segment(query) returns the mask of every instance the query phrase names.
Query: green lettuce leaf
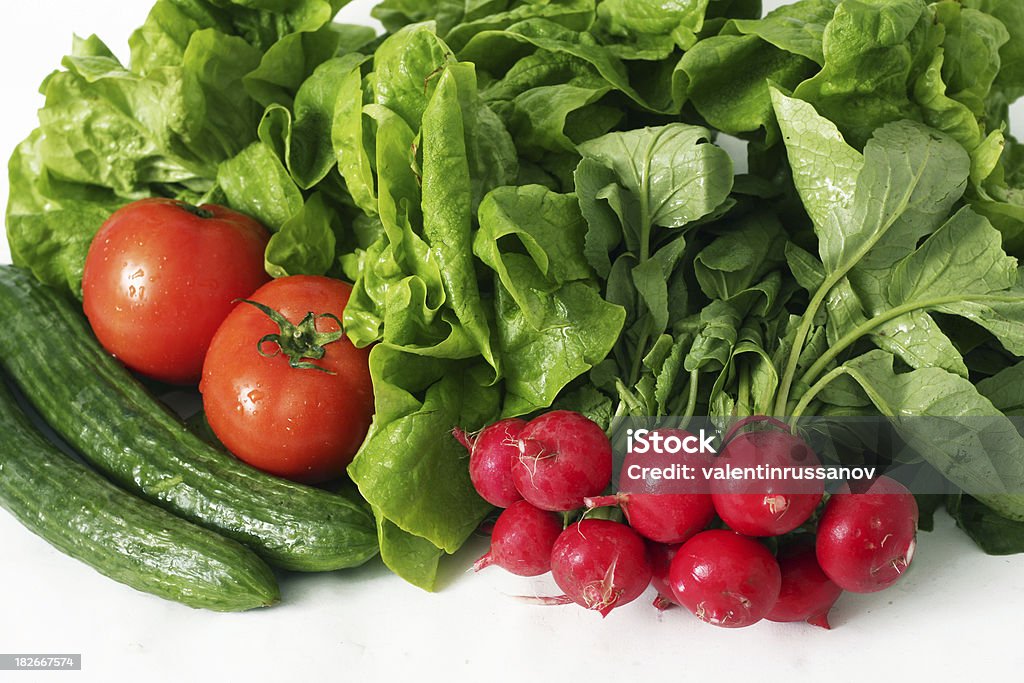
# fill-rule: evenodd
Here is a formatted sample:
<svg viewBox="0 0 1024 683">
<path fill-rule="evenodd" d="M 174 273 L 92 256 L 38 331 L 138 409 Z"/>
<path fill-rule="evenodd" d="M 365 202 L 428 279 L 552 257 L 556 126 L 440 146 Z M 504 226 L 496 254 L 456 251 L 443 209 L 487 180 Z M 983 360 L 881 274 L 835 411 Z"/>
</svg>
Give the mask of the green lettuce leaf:
<svg viewBox="0 0 1024 683">
<path fill-rule="evenodd" d="M 492 387 L 493 373 L 485 364 L 454 364 L 446 360 L 421 358 L 380 343 L 371 350 L 370 367 L 374 382 L 376 413 L 371 431 L 349 469 L 349 474 L 364 497 L 389 521 L 406 532 L 423 538 L 449 553 L 458 549 L 491 508 L 477 495 L 469 478 L 467 463 L 468 453 L 450 434 L 454 426 L 477 429 L 498 416 L 500 394 Z"/>
<path fill-rule="evenodd" d="M 131 62 L 124 66 L 98 38 L 76 39 L 71 52 L 41 86 L 46 101 L 39 113 L 39 129 L 16 152 L 10 163 L 12 198 L 7 210 L 8 237 L 16 264 L 32 269 L 40 279 L 79 296 L 81 272 L 89 239 L 115 208 L 129 201 L 150 196 L 168 196 L 192 202 L 224 201 L 263 220 L 275 231 L 304 207 L 303 197 L 279 162 L 256 142 L 264 102 L 285 101 L 320 59 L 341 45 L 345 30 L 326 27 L 344 0 L 299 0 L 287 3 L 263 0 L 159 0 L 130 40 Z M 294 158 L 305 139 L 292 146 L 294 135 L 316 137 L 308 97 L 292 131 L 282 111 L 269 114 L 267 139 L 282 148 L 282 157 L 305 188 L 322 175 L 325 165 L 316 154 L 312 160 Z"/>
<path fill-rule="evenodd" d="M 313 194 L 300 210 L 285 221 L 278 232 L 272 235 L 265 253 L 265 265 L 267 273 L 275 278 L 298 274 L 313 275 L 325 275 L 333 267 L 337 241 L 331 224 L 334 214 L 326 205 L 323 195 L 319 192 Z"/>
<path fill-rule="evenodd" d="M 506 395 L 503 410 L 505 415 L 522 415 L 550 406 L 564 386 L 606 358 L 618 338 L 626 314 L 623 309 L 602 299 L 590 267 L 582 254 L 586 226 L 574 196 L 557 194 L 539 186 L 497 188 L 481 204 L 479 215 L 480 228 L 474 240 L 474 253 L 495 272 L 496 322 Z"/>
<path fill-rule="evenodd" d="M 382 562 L 392 571 L 414 585 L 428 591 L 435 591 L 438 570 L 441 559 L 445 552 L 425 538 L 405 532 L 391 521 L 378 509 L 372 509 L 377 523 Z"/>
<path fill-rule="evenodd" d="M 772 121 L 772 110 L 769 95 L 769 84 L 774 83 L 791 90 L 813 73 L 816 67 L 811 61 L 799 55 L 782 50 L 754 35 L 720 35 L 701 41 L 684 55 L 678 67 L 686 76 L 688 99 L 709 124 L 727 133 L 735 135 L 752 132 L 761 128 L 770 129 Z"/>
<path fill-rule="evenodd" d="M 272 103 L 265 111 L 258 129 L 259 139 L 273 148 L 299 189 L 308 190 L 321 182 L 336 165 L 337 157 L 332 138 L 333 125 L 344 76 L 366 59 L 357 53 L 322 62 L 299 88 L 291 108 Z"/>
<path fill-rule="evenodd" d="M 376 38 L 372 27 L 337 24 L 332 23 L 315 31 L 289 34 L 271 46 L 263 56 L 258 67 L 243 78 L 245 88 L 252 98 L 264 107 L 275 103 L 290 108 L 299 89 L 318 67 L 339 54 L 353 55 L 362 50 Z"/>
<path fill-rule="evenodd" d="M 39 149 L 42 134 L 38 129 L 15 149 L 8 166 L 9 182 L 9 201 L 6 213 L 7 236 L 14 262 L 30 269 L 35 277 L 42 282 L 80 297 L 82 273 L 89 245 L 96 230 L 123 202 L 110 191 L 100 187 L 68 183 L 55 176 L 42 164 Z"/>
<path fill-rule="evenodd" d="M 594 28 L 595 34 L 607 44 L 615 55 L 624 59 L 663 60 L 677 49 L 686 50 L 693 46 L 703 26 L 708 0 L 686 0 L 682 2 L 665 3 L 659 0 L 606 0 L 597 5 L 597 20 Z"/>
<path fill-rule="evenodd" d="M 301 211 L 304 204 L 302 193 L 271 146 L 258 140 L 236 155 L 220 164 L 217 173 L 218 185 L 232 208 L 254 217 L 273 231 L 277 231 L 291 218 Z"/>
<path fill-rule="evenodd" d="M 466 465 L 467 452 L 450 435 L 454 426 L 474 431 L 501 414 L 519 414 L 549 406 L 563 388 L 605 358 L 622 324 L 622 310 L 602 299 L 582 251 L 584 226 L 576 200 L 538 187 L 502 188 L 516 180 L 518 161 L 511 137 L 480 94 L 474 65 L 457 61 L 430 24 L 408 25 L 382 43 L 365 78 L 356 67 L 339 71 L 338 97 L 358 96 L 358 103 L 338 104 L 334 110 L 331 135 L 342 176 L 356 190 L 358 206 L 381 223 L 377 238 L 358 255 L 358 277 L 344 317 L 348 337 L 360 345 L 376 343 L 370 355 L 377 413 L 369 434 L 348 472 L 378 514 L 382 554 L 388 566 L 418 586 L 432 587 L 441 551 L 451 553 L 463 543 L 490 508 L 473 490 Z"/>
</svg>

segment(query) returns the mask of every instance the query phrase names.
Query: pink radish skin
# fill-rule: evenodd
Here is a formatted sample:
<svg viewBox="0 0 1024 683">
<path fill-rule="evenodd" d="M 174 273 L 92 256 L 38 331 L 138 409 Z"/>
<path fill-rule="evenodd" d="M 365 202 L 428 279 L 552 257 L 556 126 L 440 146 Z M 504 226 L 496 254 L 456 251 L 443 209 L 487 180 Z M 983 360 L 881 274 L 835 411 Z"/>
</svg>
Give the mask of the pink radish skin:
<svg viewBox="0 0 1024 683">
<path fill-rule="evenodd" d="M 512 476 L 512 466 L 519 454 L 517 439 L 527 421 L 517 418 L 507 418 L 491 424 L 475 435 L 471 435 L 456 427 L 452 435 L 470 451 L 469 471 L 471 480 L 478 494 L 488 502 L 498 507 L 506 508 L 518 500 L 522 500 L 522 496 L 516 488 Z"/>
<path fill-rule="evenodd" d="M 814 546 L 799 549 L 795 554 L 781 558 L 779 562 L 782 578 L 782 584 L 778 600 L 765 618 L 775 622 L 804 622 L 827 629 L 831 628 L 828 619 L 829 611 L 842 593 L 842 589 L 829 579 L 820 567 L 816 559 Z"/>
<path fill-rule="evenodd" d="M 491 549 L 474 564 L 474 570 L 479 571 L 493 564 L 519 576 L 538 576 L 550 571 L 552 548 L 563 530 L 561 518 L 553 513 L 539 509 L 520 499 L 513 503 L 500 514 L 492 530 Z"/>
<path fill-rule="evenodd" d="M 911 563 L 916 545 L 918 510 L 914 497 L 901 483 L 883 475 L 866 486 L 863 492 L 853 492 L 846 484 L 830 497 L 818 525 L 816 555 L 823 572 L 839 587 L 850 592 L 869 593 L 887 588 L 899 579 Z"/>
<path fill-rule="evenodd" d="M 668 495 L 687 494 L 706 496 L 710 493 L 709 483 L 705 475 L 706 469 L 715 464 L 711 456 L 702 452 L 688 452 L 684 450 L 673 452 L 668 450 L 668 445 L 674 437 L 682 445 L 698 438 L 691 433 L 680 429 L 658 429 L 651 432 L 648 439 L 648 448 L 643 451 L 633 448 L 627 450 L 620 473 L 619 486 L 619 493 Z M 690 474 L 684 478 L 669 478 L 657 477 L 650 472 L 662 469 L 668 462 L 689 468 Z M 661 445 L 660 451 L 655 446 L 655 437 L 659 437 Z"/>
<path fill-rule="evenodd" d="M 715 511 L 710 496 L 703 494 L 639 494 L 622 493 L 612 496 L 588 498 L 584 501 L 588 508 L 612 505 L 619 505 L 631 527 L 642 536 L 650 540 L 666 544 L 678 544 L 684 542 L 705 528 L 714 519 Z"/>
<path fill-rule="evenodd" d="M 614 609 L 633 601 L 645 591 L 651 580 L 651 569 L 643 539 L 624 524 L 603 520 L 585 520 L 566 528 L 555 543 L 551 556 L 551 569 L 554 580 L 567 598 L 580 605 L 606 616 Z"/>
<path fill-rule="evenodd" d="M 562 410 L 556 410 L 542 415 L 529 422 L 519 434 L 519 454 L 512 467 L 512 475 L 516 487 L 524 499 L 539 508 L 552 511 L 566 511 L 582 507 L 584 497 L 600 495 L 610 482 L 612 473 L 612 449 L 604 431 L 595 423 L 579 413 Z"/>
<path fill-rule="evenodd" d="M 652 574 L 651 584 L 659 593 L 652 603 L 658 610 L 662 611 L 678 605 L 671 588 L 669 580 L 669 572 L 672 560 L 675 556 L 680 546 L 676 545 L 668 545 L 649 541 L 647 544 L 649 561 L 651 566 Z"/>
<path fill-rule="evenodd" d="M 781 481 L 730 479 L 712 479 L 710 483 L 714 507 L 721 519 L 734 531 L 749 536 L 772 536 L 784 534 L 795 529 L 808 520 L 823 496 L 824 482 L 818 479 Z M 820 461 L 803 439 L 784 431 L 772 429 L 740 434 L 728 442 L 718 459 L 717 467 L 723 468 L 728 464 L 734 469 L 762 465 L 772 467 L 819 467 Z"/>
<path fill-rule="evenodd" d="M 676 601 L 703 621 L 713 625 L 728 628 L 746 627 L 760 621 L 773 607 L 780 593 L 782 579 L 779 565 L 769 551 L 757 541 L 728 530 L 709 530 L 698 534 L 681 546 L 670 566 L 669 579 Z"/>
<path fill-rule="evenodd" d="M 709 492 L 709 484 L 702 474 L 710 462 L 703 454 L 680 452 L 675 454 L 659 453 L 652 451 L 645 453 L 628 452 L 619 479 L 620 492 L 613 496 L 587 498 L 585 502 L 588 508 L 615 505 L 620 506 L 630 525 L 636 532 L 650 540 L 667 544 L 680 544 L 706 527 L 714 519 L 715 512 Z M 644 468 L 663 467 L 668 457 L 677 464 L 689 466 L 696 476 L 686 480 L 644 479 L 629 479 L 626 474 L 632 469 L 643 472 Z M 661 429 L 654 432 L 664 438 L 673 436 L 682 441 L 693 435 L 683 430 L 673 429 Z"/>
</svg>

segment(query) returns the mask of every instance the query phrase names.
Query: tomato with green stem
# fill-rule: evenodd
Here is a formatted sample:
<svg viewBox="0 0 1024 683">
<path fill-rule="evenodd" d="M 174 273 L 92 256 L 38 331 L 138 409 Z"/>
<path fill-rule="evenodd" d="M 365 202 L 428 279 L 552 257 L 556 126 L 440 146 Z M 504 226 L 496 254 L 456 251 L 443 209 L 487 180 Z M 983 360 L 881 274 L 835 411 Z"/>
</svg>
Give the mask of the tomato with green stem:
<svg viewBox="0 0 1024 683">
<path fill-rule="evenodd" d="M 344 335 L 340 321 L 352 289 L 349 284 L 332 278 L 300 275 L 281 278 L 264 285 L 234 309 L 215 334 L 206 358 L 200 388 L 207 419 L 214 433 L 235 456 L 263 471 L 304 483 L 320 483 L 343 475 L 366 435 L 373 415 L 373 392 L 368 363 L 369 348 L 356 348 Z"/>
</svg>

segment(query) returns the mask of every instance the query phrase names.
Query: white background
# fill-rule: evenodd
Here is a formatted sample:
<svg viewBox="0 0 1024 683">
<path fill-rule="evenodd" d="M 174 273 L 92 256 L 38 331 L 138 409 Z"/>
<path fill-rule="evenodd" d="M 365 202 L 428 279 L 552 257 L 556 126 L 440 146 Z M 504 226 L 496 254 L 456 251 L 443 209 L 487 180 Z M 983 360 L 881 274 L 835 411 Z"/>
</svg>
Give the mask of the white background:
<svg viewBox="0 0 1024 683">
<path fill-rule="evenodd" d="M 0 653 L 83 653 L 82 673 L 0 673 L 0 680 L 289 680 L 325 679 L 387 681 L 409 678 L 425 681 L 620 681 L 646 675 L 652 680 L 859 680 L 920 680 L 929 673 L 947 680 L 1000 680 L 1024 669 L 1024 651 L 1019 642 L 1021 612 L 1024 608 L 1024 557 L 986 557 L 942 515 L 936 532 L 923 535 L 912 569 L 893 589 L 875 595 L 843 595 L 833 612 L 831 632 L 800 624 L 781 625 L 765 622 L 737 632 L 709 627 L 678 609 L 659 615 L 650 605 L 651 594 L 605 618 L 575 607 L 539 607 L 513 597 L 557 593 L 548 579 L 518 579 L 494 567 L 477 576 L 464 572 L 486 548 L 485 539 L 475 539 L 444 565 L 443 591 L 427 594 L 390 575 L 376 560 L 360 570 L 313 576 L 281 576 L 283 603 L 272 609 L 237 615 L 221 615 L 197 611 L 132 591 L 55 551 L 0 510 Z M 0 154 L 4 159 L 34 126 L 38 84 L 68 50 L 72 33 L 99 35 L 124 59 L 130 30 L 142 23 L 151 0 L 31 0 L 4 3 L 0 34 Z M 342 16 L 363 19 L 372 2 L 355 1 Z M 1 173 L 0 202 L 6 206 L 7 173 Z M 5 238 L 0 238 L 0 263 L 10 260 Z"/>
</svg>

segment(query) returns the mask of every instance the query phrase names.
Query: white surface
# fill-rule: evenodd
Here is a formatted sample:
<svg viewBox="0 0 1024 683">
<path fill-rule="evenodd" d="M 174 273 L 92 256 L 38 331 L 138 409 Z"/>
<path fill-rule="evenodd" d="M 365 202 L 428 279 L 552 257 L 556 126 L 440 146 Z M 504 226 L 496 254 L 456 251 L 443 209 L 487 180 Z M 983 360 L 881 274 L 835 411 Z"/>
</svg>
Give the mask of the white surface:
<svg viewBox="0 0 1024 683">
<path fill-rule="evenodd" d="M 462 573 L 487 544 L 478 538 L 445 566 L 446 586 L 439 594 L 426 594 L 389 575 L 377 561 L 357 571 L 326 575 L 282 577 L 283 604 L 273 609 L 239 615 L 218 615 L 196 611 L 132 591 L 63 556 L 0 511 L 0 653 L 83 653 L 84 671 L 58 674 L 0 673 L 0 681 L 52 680 L 245 680 L 462 681 L 621 681 L 648 674 L 651 680 L 872 680 L 922 680 L 927 673 L 949 680 L 1000 680 L 1024 669 L 1024 651 L 1018 641 L 1020 613 L 1024 606 L 1024 557 L 986 558 L 942 515 L 938 532 L 923 535 L 913 568 L 897 586 L 878 595 L 844 595 L 833 612 L 831 633 L 804 625 L 761 624 L 737 632 L 711 628 L 678 609 L 659 615 L 649 604 L 651 596 L 612 613 L 606 620 L 574 607 L 538 607 L 511 596 L 555 594 L 549 580 L 518 579 L 493 568 L 477 576 Z M 35 87 L 67 50 L 72 32 L 100 34 L 119 55 L 125 56 L 127 34 L 144 19 L 150 0 L 39 1 L 6 3 L 0 29 L 0 154 L 5 158 L 34 125 Z M 354 16 L 373 3 L 356 1 L 345 13 Z M 0 238 L 0 263 L 9 260 L 5 238 Z M 0 201 L 6 206 L 6 173 L 1 174 Z"/>
</svg>

